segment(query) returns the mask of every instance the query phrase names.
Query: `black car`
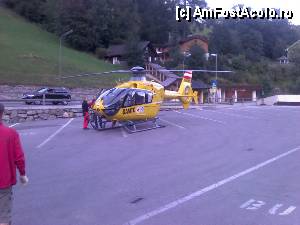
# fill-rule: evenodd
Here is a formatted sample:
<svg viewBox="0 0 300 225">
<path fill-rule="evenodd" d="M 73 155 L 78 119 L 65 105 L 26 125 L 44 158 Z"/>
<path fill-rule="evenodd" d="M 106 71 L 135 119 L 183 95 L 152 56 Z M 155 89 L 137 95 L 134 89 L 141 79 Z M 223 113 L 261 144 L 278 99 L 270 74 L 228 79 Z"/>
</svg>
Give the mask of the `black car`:
<svg viewBox="0 0 300 225">
<path fill-rule="evenodd" d="M 25 100 L 26 105 L 27 104 L 33 104 L 31 103 L 38 104 L 42 104 L 45 98 L 45 103 L 52 102 L 52 104 L 60 104 L 58 103 L 67 104 L 71 100 L 71 96 L 69 91 L 65 88 L 51 88 L 45 87 L 43 88 L 42 88 L 30 93 L 24 93 L 22 99 Z"/>
</svg>

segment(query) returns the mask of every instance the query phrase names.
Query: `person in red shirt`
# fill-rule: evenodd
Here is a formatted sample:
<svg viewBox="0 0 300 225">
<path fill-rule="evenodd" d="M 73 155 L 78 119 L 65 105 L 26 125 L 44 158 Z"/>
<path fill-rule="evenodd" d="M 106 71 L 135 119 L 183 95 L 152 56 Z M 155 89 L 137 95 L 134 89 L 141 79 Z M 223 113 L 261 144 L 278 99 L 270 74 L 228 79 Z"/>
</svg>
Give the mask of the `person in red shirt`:
<svg viewBox="0 0 300 225">
<path fill-rule="evenodd" d="M 0 225 L 6 225 L 11 224 L 12 198 L 12 188 L 16 183 L 16 169 L 18 169 L 20 176 L 20 181 L 23 185 L 28 183 L 28 179 L 25 172 L 25 161 L 24 154 L 17 131 L 11 128 L 4 126 L 2 122 L 2 118 L 4 113 L 4 105 L 0 103 Z"/>
<path fill-rule="evenodd" d="M 90 119 L 89 116 L 89 104 L 86 97 L 84 97 L 84 99 L 82 103 L 82 110 L 84 119 L 83 124 L 83 129 L 88 129 L 88 124 Z"/>
</svg>

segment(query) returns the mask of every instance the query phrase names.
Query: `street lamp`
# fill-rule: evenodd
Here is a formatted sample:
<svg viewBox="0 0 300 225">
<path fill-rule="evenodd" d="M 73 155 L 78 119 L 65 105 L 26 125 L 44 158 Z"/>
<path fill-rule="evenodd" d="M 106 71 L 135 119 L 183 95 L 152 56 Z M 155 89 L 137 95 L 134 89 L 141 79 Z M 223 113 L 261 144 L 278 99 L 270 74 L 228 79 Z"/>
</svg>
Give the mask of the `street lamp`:
<svg viewBox="0 0 300 225">
<path fill-rule="evenodd" d="M 218 54 L 214 53 L 215 54 L 211 54 L 208 56 L 214 56 L 216 60 L 215 61 L 215 82 L 216 88 L 215 99 L 216 103 L 218 99 L 217 98 L 217 86 L 218 86 L 217 82 L 218 76 L 218 71 L 217 73 L 218 69 Z"/>
<path fill-rule="evenodd" d="M 218 66 L 218 54 L 210 54 L 210 56 L 214 56 L 216 60 L 215 63 L 215 72 L 216 70 L 215 75 L 215 79 L 217 83 L 218 74 L 217 76 Z"/>
<path fill-rule="evenodd" d="M 64 38 L 70 34 L 74 32 L 73 31 L 72 29 L 70 30 L 69 31 L 62 34 L 59 39 L 60 44 L 59 45 L 59 72 L 58 70 L 59 74 L 59 78 L 61 79 L 62 65 L 62 42 L 63 38 Z"/>
</svg>

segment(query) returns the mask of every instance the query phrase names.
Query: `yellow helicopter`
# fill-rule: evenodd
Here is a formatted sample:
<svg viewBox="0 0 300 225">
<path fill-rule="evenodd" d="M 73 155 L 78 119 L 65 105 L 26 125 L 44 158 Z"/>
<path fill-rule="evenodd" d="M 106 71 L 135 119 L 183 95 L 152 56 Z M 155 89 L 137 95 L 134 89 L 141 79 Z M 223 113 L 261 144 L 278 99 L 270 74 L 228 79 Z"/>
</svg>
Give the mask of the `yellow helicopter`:
<svg viewBox="0 0 300 225">
<path fill-rule="evenodd" d="M 67 77 L 66 78 L 94 75 L 100 75 L 112 73 L 126 73 L 131 72 L 133 76 L 131 77 L 130 81 L 120 84 L 115 87 L 101 93 L 93 105 L 90 114 L 90 123 L 93 128 L 97 130 L 103 130 L 121 127 L 123 127 L 130 133 L 131 133 L 164 127 L 158 123 L 158 115 L 162 102 L 167 99 L 180 99 L 184 109 L 188 109 L 191 102 L 193 101 L 198 105 L 198 93 L 192 90 L 192 71 L 199 71 L 203 72 L 205 70 L 167 70 L 165 71 L 184 72 L 184 74 L 178 91 L 173 91 L 165 90 L 164 86 L 154 81 L 147 81 L 145 74 L 147 71 L 142 67 L 134 67 L 129 71 L 123 70 L 106 72 L 95 74 L 89 74 Z M 148 127 L 141 129 L 136 128 L 141 124 L 148 124 Z M 108 129 L 107 125 L 108 123 L 112 124 Z M 229 72 L 227 71 L 219 71 L 222 72 Z"/>
</svg>

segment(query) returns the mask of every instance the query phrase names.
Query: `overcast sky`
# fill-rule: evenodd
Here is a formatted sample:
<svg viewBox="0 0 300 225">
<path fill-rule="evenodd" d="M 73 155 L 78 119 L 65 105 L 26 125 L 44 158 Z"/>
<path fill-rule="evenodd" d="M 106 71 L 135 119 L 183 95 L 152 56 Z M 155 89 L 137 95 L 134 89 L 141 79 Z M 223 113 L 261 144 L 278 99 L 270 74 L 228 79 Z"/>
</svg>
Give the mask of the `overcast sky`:
<svg viewBox="0 0 300 225">
<path fill-rule="evenodd" d="M 225 9 L 229 9 L 233 6 L 239 4 L 244 4 L 245 6 L 249 6 L 256 9 L 267 8 L 267 7 L 272 8 L 279 8 L 283 10 L 293 10 L 294 17 L 292 21 L 291 21 L 293 24 L 300 25 L 300 13 L 299 0 L 206 0 L 207 4 L 211 8 L 221 7 Z"/>
</svg>

